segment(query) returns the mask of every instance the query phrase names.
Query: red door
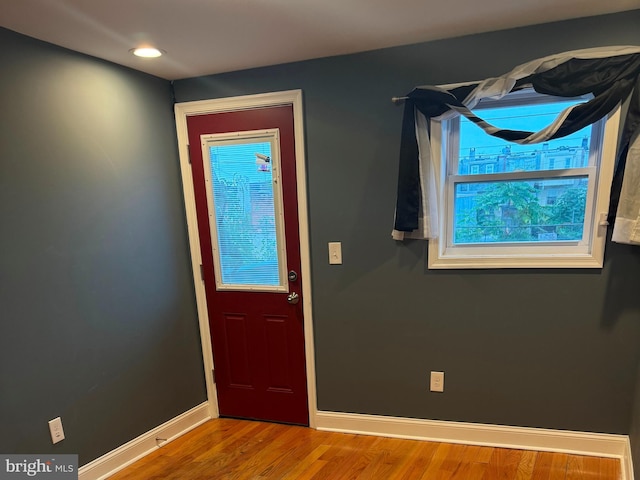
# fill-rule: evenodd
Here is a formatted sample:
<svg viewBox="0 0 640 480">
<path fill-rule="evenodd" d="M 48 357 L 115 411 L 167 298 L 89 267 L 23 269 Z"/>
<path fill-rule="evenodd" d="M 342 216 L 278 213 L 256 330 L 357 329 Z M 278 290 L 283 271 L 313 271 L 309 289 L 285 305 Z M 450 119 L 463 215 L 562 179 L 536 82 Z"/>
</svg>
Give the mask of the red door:
<svg viewBox="0 0 640 480">
<path fill-rule="evenodd" d="M 200 242 L 214 361 L 219 411 L 221 416 L 245 418 L 308 425 L 307 383 L 306 379 L 296 180 L 293 110 L 290 105 L 187 117 L 187 122 Z"/>
</svg>

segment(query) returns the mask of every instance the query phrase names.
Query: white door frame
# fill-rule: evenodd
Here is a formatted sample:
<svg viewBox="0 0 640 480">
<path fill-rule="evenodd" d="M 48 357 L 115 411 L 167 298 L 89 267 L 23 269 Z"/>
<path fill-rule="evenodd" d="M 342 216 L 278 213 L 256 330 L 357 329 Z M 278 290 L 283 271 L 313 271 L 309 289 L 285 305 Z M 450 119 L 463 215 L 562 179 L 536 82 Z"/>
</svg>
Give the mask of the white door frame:
<svg viewBox="0 0 640 480">
<path fill-rule="evenodd" d="M 255 108 L 288 105 L 293 106 L 299 227 L 304 325 L 309 424 L 311 428 L 316 428 L 317 405 L 312 313 L 308 214 L 307 199 L 306 168 L 303 127 L 302 90 L 296 90 L 199 101 L 176 103 L 175 108 L 176 124 L 185 207 L 197 306 L 210 418 L 219 418 L 218 399 L 212 373 L 214 367 L 204 281 L 201 277 L 201 255 L 196 213 L 195 198 L 189 152 L 187 124 L 187 117 L 206 114 L 246 110 Z"/>
</svg>

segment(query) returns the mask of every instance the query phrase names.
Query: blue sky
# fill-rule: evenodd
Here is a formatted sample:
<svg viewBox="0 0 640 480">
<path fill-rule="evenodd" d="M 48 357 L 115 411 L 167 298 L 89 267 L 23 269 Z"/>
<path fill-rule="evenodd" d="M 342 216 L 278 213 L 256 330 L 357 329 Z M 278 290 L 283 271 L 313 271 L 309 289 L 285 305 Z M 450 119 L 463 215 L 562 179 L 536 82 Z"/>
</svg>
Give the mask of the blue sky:
<svg viewBox="0 0 640 480">
<path fill-rule="evenodd" d="M 572 101 L 554 103 L 497 108 L 476 109 L 474 113 L 496 127 L 509 129 L 533 131 L 538 131 L 552 123 L 559 113 L 569 106 L 580 102 Z M 471 147 L 476 147 L 476 155 L 498 155 L 506 145 L 511 145 L 512 152 L 532 152 L 542 148 L 542 144 L 526 145 L 520 145 L 508 142 L 488 135 L 480 128 L 465 118 L 461 116 L 460 127 L 460 157 L 468 156 Z M 590 137 L 591 128 L 587 127 L 569 136 L 549 142 L 549 148 L 555 148 L 559 146 L 580 146 L 584 137 Z"/>
<path fill-rule="evenodd" d="M 258 170 L 255 153 L 259 153 L 271 157 L 271 144 L 268 142 L 257 142 L 252 143 L 210 146 L 211 167 L 216 169 L 217 178 L 230 181 L 237 175 L 244 177 L 251 183 L 258 182 L 267 181 L 271 182 L 271 173 Z"/>
</svg>

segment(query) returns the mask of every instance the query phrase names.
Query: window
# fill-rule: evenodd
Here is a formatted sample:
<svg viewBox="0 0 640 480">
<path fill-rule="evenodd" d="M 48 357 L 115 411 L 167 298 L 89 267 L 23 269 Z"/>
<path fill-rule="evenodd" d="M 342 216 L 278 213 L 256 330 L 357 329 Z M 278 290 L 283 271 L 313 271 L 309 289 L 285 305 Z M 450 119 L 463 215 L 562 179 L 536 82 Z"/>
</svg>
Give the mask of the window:
<svg viewBox="0 0 640 480">
<path fill-rule="evenodd" d="M 279 169 L 279 130 L 267 130 L 214 134 L 202 136 L 202 144 L 214 263 L 217 290 L 252 291 L 288 291 L 283 217 L 282 212 L 282 195 Z"/>
<path fill-rule="evenodd" d="M 601 267 L 603 263 L 606 229 L 602 224 L 606 218 L 615 155 L 619 114 L 617 110 L 607 118 L 568 136 L 538 144 L 522 145 L 505 141 L 487 134 L 464 116 L 434 120 L 431 124 L 432 150 L 442 164 L 439 193 L 440 237 L 429 241 L 429 268 L 586 267 Z M 499 100 L 485 100 L 476 107 L 475 113 L 493 126 L 511 130 L 538 131 L 552 123 L 559 113 L 573 104 L 584 102 L 585 98 L 570 99 L 545 96 L 529 90 L 510 94 Z"/>
</svg>

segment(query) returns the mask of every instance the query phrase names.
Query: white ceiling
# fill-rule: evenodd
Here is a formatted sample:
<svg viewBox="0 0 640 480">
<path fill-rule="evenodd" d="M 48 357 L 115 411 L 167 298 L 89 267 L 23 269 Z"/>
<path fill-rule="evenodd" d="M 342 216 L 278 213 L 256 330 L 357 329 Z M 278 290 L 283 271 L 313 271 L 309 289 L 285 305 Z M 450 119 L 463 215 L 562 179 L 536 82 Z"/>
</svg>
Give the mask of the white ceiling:
<svg viewBox="0 0 640 480">
<path fill-rule="evenodd" d="M 168 79 L 176 79 L 349 53 L 514 27 L 640 8 L 640 0 L 0 0 L 0 26 L 52 43 Z M 152 44 L 168 53 L 159 59 L 139 59 L 129 53 L 129 49 L 142 44 Z"/>
</svg>

